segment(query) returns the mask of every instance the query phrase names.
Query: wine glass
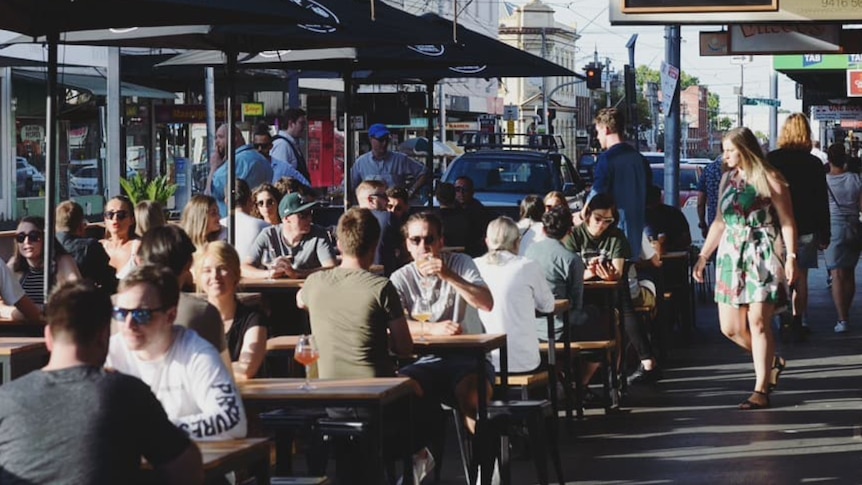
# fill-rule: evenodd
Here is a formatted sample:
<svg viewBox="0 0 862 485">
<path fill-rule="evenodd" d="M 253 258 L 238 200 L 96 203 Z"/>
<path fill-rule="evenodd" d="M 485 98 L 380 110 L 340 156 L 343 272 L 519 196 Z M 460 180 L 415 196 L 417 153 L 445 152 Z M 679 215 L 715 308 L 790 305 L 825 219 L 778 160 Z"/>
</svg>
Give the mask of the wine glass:
<svg viewBox="0 0 862 485">
<path fill-rule="evenodd" d="M 262 253 L 261 258 L 261 264 L 268 269 L 267 279 L 273 279 L 274 273 L 274 268 L 276 263 L 276 259 L 274 253 L 272 249 L 267 249 Z"/>
<path fill-rule="evenodd" d="M 294 359 L 305 367 L 305 382 L 300 387 L 300 389 L 307 390 L 316 389 L 310 382 L 309 377 L 311 365 L 315 363 L 319 358 L 319 354 L 314 337 L 311 335 L 300 335 L 294 351 Z"/>
<path fill-rule="evenodd" d="M 420 334 L 419 341 L 424 342 L 426 341 L 425 334 L 425 323 L 431 320 L 432 314 L 431 306 L 429 300 L 423 297 L 419 299 L 415 302 L 411 313 L 414 319 L 420 322 Z"/>
</svg>

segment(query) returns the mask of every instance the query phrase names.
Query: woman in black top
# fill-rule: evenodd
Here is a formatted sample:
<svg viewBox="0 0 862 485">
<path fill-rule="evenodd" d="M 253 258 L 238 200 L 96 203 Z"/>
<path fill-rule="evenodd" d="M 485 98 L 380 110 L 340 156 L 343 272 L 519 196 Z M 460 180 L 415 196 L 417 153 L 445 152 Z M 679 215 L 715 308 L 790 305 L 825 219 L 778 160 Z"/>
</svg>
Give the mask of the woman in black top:
<svg viewBox="0 0 862 485">
<path fill-rule="evenodd" d="M 27 296 L 36 304 L 41 307 L 44 303 L 44 234 L 45 221 L 42 217 L 26 216 L 19 222 L 16 232 L 16 239 L 14 255 L 8 263 L 8 266 L 19 280 Z M 74 281 L 81 278 L 80 274 L 74 259 L 67 253 L 59 242 L 55 242 L 54 261 L 50 270 L 52 286 L 58 282 Z"/>
<path fill-rule="evenodd" d="M 201 256 L 197 282 L 198 288 L 206 294 L 208 301 L 218 309 L 224 324 L 228 350 L 233 364 L 233 372 L 236 379 L 241 380 L 260 377 L 262 365 L 265 357 L 268 332 L 265 316 L 256 309 L 241 303 L 235 295 L 240 278 L 240 261 L 236 250 L 225 241 L 217 241 L 207 244 Z"/>
</svg>

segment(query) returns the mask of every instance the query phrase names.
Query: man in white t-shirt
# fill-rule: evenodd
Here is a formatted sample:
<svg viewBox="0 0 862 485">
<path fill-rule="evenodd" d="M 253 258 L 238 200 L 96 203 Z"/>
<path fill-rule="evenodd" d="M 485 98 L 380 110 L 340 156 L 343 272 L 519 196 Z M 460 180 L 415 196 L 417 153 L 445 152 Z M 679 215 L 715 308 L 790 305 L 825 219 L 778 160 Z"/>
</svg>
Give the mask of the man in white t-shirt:
<svg viewBox="0 0 862 485">
<path fill-rule="evenodd" d="M 231 373 L 214 347 L 191 330 L 174 325 L 179 295 L 179 288 L 176 276 L 166 268 L 145 264 L 136 268 L 121 281 L 114 303 L 112 318 L 120 324 L 120 331 L 111 338 L 106 366 L 139 378 L 148 385 L 161 403 L 171 421 L 195 440 L 211 440 L 244 438 L 248 429 L 245 412 Z"/>
</svg>

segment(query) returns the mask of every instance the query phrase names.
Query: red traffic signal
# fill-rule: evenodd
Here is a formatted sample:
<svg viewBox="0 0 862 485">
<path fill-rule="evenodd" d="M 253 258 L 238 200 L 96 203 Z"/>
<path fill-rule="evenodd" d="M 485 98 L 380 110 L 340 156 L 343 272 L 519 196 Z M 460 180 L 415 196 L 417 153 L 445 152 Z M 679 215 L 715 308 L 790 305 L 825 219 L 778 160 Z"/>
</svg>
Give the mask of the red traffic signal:
<svg viewBox="0 0 862 485">
<path fill-rule="evenodd" d="M 590 65 L 585 68 L 587 89 L 600 89 L 602 84 L 601 79 L 601 68 L 594 65 Z"/>
</svg>

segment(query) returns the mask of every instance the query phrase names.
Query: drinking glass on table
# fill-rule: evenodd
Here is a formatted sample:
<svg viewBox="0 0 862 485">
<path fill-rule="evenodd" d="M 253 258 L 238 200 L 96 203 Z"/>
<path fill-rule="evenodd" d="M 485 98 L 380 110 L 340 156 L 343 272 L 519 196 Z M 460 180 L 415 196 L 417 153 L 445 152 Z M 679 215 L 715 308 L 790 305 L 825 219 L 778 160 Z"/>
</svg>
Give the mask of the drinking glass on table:
<svg viewBox="0 0 862 485">
<path fill-rule="evenodd" d="M 261 263 L 268 271 L 267 279 L 273 279 L 274 273 L 274 269 L 277 262 L 273 249 L 267 249 L 262 253 L 261 258 Z"/>
<path fill-rule="evenodd" d="M 415 302 L 411 313 L 414 319 L 420 322 L 420 334 L 419 341 L 424 342 L 426 341 L 425 334 L 425 323 L 430 321 L 432 316 L 430 301 L 424 297 L 419 299 Z"/>
<path fill-rule="evenodd" d="M 310 382 L 309 377 L 311 365 L 315 363 L 319 358 L 319 353 L 313 335 L 300 335 L 294 351 L 294 359 L 305 367 L 305 382 L 299 388 L 305 390 L 310 390 L 316 388 Z"/>
</svg>

